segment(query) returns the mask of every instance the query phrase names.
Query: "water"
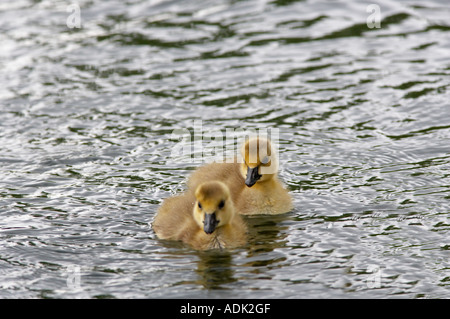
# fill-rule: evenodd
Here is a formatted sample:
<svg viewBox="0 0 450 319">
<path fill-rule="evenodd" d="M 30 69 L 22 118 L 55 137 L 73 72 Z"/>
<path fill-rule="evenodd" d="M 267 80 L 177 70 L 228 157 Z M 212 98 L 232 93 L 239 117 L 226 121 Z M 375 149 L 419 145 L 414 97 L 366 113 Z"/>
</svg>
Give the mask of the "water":
<svg viewBox="0 0 450 319">
<path fill-rule="evenodd" d="M 450 128 L 449 82 L 450 68 L 450 7 L 447 1 L 377 1 L 382 18 L 380 28 L 369 29 L 367 23 L 369 1 L 79 1 L 80 28 L 76 28 L 76 1 L 3 1 L 0 5 L 0 120 L 0 298 L 449 298 Z M 193 130 L 194 121 L 201 121 L 204 132 L 241 128 L 279 128 L 281 177 L 293 195 L 295 209 L 285 216 L 248 218 L 251 239 L 246 247 L 226 252 L 197 252 L 181 244 L 158 240 L 149 226 L 162 199 L 184 189 L 185 178 L 202 162 L 188 163 L 170 155 L 178 140 L 170 137 L 175 129 Z"/>
</svg>

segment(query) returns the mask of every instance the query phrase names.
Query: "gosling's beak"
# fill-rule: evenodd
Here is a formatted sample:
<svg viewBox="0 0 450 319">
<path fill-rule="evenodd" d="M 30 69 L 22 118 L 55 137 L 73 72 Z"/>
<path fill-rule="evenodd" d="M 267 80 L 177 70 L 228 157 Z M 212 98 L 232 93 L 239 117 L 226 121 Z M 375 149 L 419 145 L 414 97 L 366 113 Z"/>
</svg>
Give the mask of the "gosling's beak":
<svg viewBox="0 0 450 319">
<path fill-rule="evenodd" d="M 206 234 L 210 234 L 213 233 L 218 223 L 215 213 L 210 214 L 206 213 L 205 212 L 204 225 L 204 230 Z"/>
<path fill-rule="evenodd" d="M 258 166 L 257 166 L 253 168 L 248 167 L 247 174 L 246 178 L 245 183 L 248 187 L 252 187 L 261 177 L 261 176 L 258 172 Z"/>
</svg>

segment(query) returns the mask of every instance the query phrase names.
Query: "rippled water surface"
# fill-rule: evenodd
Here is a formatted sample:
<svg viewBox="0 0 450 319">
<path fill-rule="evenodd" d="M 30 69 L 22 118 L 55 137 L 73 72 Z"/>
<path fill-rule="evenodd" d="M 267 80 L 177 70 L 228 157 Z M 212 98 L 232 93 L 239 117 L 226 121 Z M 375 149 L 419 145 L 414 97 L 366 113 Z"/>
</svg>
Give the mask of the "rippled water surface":
<svg viewBox="0 0 450 319">
<path fill-rule="evenodd" d="M 371 13 L 368 1 L 99 1 L 22 1 L 0 2 L 0 272 L 0 298 L 358 298 L 450 298 L 450 93 L 450 6 L 446 0 L 418 1 L 377 1 L 381 16 L 380 28 L 369 28 L 366 22 Z M 150 226 L 161 200 L 185 188 L 185 179 L 202 161 L 190 162 L 171 155 L 180 141 L 171 134 L 175 129 L 194 131 L 194 123 L 201 123 L 203 132 L 264 128 L 279 128 L 280 176 L 293 195 L 295 209 L 286 215 L 248 218 L 250 241 L 246 247 L 229 251 L 197 252 L 182 244 L 158 240 Z M 70 28 L 75 20 L 78 2 L 81 26 Z"/>
</svg>

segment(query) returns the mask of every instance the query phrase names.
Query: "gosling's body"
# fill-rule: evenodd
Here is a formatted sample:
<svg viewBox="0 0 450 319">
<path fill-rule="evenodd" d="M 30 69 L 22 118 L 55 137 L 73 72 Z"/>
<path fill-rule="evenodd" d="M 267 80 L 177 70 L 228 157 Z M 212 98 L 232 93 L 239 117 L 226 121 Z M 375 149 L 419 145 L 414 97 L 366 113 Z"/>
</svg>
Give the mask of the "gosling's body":
<svg viewBox="0 0 450 319">
<path fill-rule="evenodd" d="M 230 196 L 228 188 L 223 183 L 217 182 L 209 182 L 198 185 L 195 193 L 188 190 L 185 194 L 166 199 L 163 203 L 158 212 L 153 223 L 153 228 L 159 238 L 163 239 L 176 240 L 181 241 L 199 250 L 214 249 L 233 248 L 241 246 L 246 243 L 246 239 L 247 227 L 239 214 L 235 213 L 234 206 Z M 199 206 L 199 202 L 202 202 L 202 206 Z M 207 216 L 214 216 L 214 219 Z"/>
<path fill-rule="evenodd" d="M 193 189 L 203 181 L 208 180 L 220 180 L 228 186 L 237 211 L 243 215 L 272 214 L 281 214 L 286 213 L 292 210 L 292 198 L 279 179 L 275 177 L 269 180 L 262 182 L 258 182 L 251 187 L 246 186 L 244 178 L 241 173 L 241 163 L 211 163 L 197 169 L 191 176 L 188 181 L 188 187 Z"/>
</svg>

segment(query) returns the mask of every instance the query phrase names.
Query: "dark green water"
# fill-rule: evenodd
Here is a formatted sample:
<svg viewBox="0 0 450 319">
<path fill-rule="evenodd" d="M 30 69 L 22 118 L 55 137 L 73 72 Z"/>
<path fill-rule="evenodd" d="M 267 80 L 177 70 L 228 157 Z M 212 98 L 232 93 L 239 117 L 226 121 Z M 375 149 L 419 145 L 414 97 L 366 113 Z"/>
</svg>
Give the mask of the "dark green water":
<svg viewBox="0 0 450 319">
<path fill-rule="evenodd" d="M 80 27 L 70 28 L 71 1 L 23 1 L 1 1 L 0 15 L 0 298 L 362 298 L 450 298 L 450 30 L 448 1 L 377 1 L 381 15 L 380 28 L 369 29 L 367 7 L 372 1 L 79 1 Z M 171 136 L 174 129 L 194 130 L 194 121 L 201 121 L 204 132 L 238 129 L 279 129 L 280 176 L 293 194 L 295 209 L 285 216 L 248 218 L 251 231 L 248 246 L 228 252 L 197 252 L 181 244 L 158 240 L 149 226 L 162 199 L 184 189 L 185 178 L 203 161 L 193 163 L 170 155 L 179 142 Z"/>
</svg>

